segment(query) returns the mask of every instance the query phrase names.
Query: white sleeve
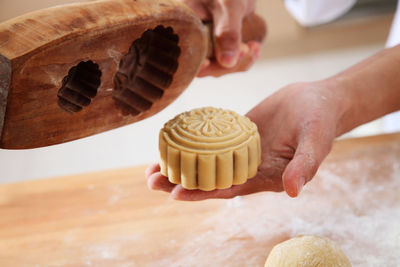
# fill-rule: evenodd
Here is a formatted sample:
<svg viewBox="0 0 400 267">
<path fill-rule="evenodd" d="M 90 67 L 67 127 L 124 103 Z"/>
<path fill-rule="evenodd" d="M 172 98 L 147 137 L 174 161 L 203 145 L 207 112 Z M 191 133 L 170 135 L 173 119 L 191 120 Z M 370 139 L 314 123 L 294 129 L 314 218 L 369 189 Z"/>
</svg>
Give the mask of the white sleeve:
<svg viewBox="0 0 400 267">
<path fill-rule="evenodd" d="M 386 45 L 386 47 L 392 47 L 397 45 L 400 44 L 400 0 L 399 1 L 395 15 L 393 20 L 391 29 Z"/>
<path fill-rule="evenodd" d="M 284 2 L 287 9 L 298 22 L 300 25 L 308 27 L 330 22 L 348 12 L 353 6 L 356 2 L 356 0 L 285 0 Z"/>
<path fill-rule="evenodd" d="M 400 44 L 400 0 L 399 1 L 396 13 L 394 17 L 394 18 L 389 36 L 386 45 L 386 47 L 392 47 L 397 45 Z M 388 133 L 400 131 L 400 111 L 387 115 L 383 118 L 383 122 L 384 132 Z"/>
</svg>

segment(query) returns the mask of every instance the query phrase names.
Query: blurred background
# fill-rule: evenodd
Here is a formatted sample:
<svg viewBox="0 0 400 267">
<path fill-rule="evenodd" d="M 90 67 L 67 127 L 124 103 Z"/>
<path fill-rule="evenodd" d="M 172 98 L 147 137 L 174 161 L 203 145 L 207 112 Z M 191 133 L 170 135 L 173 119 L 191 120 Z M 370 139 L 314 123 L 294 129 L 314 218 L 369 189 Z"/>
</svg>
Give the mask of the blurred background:
<svg viewBox="0 0 400 267">
<path fill-rule="evenodd" d="M 196 107 L 211 106 L 226 108 L 244 114 L 260 101 L 280 88 L 293 82 L 318 80 L 335 74 L 384 48 L 396 7 L 396 0 L 359 0 L 346 14 L 331 22 L 316 27 L 303 27 L 288 12 L 282 0 L 259 1 L 257 12 L 265 18 L 268 24 L 269 33 L 266 41 L 263 45 L 261 58 L 252 69 L 245 73 L 234 74 L 219 78 L 208 78 L 196 79 L 179 98 L 159 114 L 140 122 L 80 140 L 44 148 L 18 151 L 0 150 L 0 183 L 9 183 L 19 181 L 60 176 L 147 164 L 158 160 L 158 132 L 164 123 L 179 113 Z M 23 0 L 0 0 L 0 22 L 37 9 L 79 1 L 49 0 L 27 1 Z M 385 125 L 385 121 L 380 119 L 355 129 L 341 138 L 379 134 L 390 131 Z"/>
</svg>

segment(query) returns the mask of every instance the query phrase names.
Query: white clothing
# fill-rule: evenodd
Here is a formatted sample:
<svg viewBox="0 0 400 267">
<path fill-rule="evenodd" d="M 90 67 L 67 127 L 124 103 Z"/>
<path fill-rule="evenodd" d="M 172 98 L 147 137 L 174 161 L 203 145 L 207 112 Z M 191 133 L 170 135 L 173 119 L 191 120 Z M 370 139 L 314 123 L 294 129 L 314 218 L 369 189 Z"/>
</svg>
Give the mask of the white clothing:
<svg viewBox="0 0 400 267">
<path fill-rule="evenodd" d="M 330 22 L 348 12 L 353 6 L 356 2 L 356 0 L 285 0 L 285 5 L 287 9 L 300 25 L 307 27 L 314 26 Z"/>
<path fill-rule="evenodd" d="M 400 44 L 400 0 L 399 1 L 396 13 L 393 20 L 392 26 L 386 45 L 386 47 L 392 47 L 397 45 Z M 383 120 L 383 124 L 385 132 L 395 132 L 400 131 L 400 111 L 393 113 L 384 117 Z"/>
</svg>

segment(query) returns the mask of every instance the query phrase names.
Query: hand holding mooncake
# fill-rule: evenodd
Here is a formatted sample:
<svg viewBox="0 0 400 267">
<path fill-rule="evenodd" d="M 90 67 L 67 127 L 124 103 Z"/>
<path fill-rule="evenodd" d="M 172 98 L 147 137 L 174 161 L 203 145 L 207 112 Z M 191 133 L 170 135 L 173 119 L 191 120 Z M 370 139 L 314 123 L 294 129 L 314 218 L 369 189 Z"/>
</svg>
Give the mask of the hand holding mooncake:
<svg viewBox="0 0 400 267">
<path fill-rule="evenodd" d="M 172 184 L 180 184 L 186 189 L 198 189 L 206 191 L 229 188 L 233 185 L 243 184 L 250 178 L 256 175 L 258 167 L 261 162 L 260 136 L 257 130 L 257 126 L 246 117 L 229 110 L 207 107 L 192 110 L 181 114 L 166 123 L 160 132 L 159 141 L 160 160 L 161 174 L 166 175 Z"/>
</svg>

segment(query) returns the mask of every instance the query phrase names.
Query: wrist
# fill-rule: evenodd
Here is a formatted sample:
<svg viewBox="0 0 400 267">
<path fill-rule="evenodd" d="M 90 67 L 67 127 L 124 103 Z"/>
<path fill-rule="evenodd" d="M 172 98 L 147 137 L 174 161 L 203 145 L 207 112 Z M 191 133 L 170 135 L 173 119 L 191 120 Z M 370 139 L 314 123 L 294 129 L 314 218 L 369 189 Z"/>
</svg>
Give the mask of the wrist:
<svg viewBox="0 0 400 267">
<path fill-rule="evenodd" d="M 326 97 L 329 102 L 330 107 L 334 118 L 334 123 L 336 123 L 336 137 L 337 137 L 349 131 L 355 127 L 354 122 L 353 111 L 355 99 L 350 88 L 350 83 L 346 77 L 341 76 L 337 75 L 326 79 L 321 81 L 324 85 L 320 88 L 324 88 Z"/>
<path fill-rule="evenodd" d="M 398 71 L 400 68 L 400 45 L 390 49 L 386 49 L 375 55 L 324 81 L 329 89 L 336 98 L 336 104 L 339 108 L 336 136 L 339 136 L 358 126 L 400 109 L 400 78 Z"/>
</svg>

